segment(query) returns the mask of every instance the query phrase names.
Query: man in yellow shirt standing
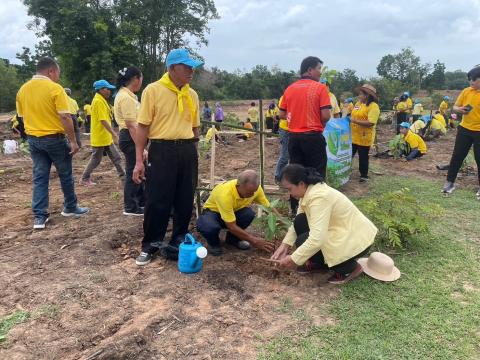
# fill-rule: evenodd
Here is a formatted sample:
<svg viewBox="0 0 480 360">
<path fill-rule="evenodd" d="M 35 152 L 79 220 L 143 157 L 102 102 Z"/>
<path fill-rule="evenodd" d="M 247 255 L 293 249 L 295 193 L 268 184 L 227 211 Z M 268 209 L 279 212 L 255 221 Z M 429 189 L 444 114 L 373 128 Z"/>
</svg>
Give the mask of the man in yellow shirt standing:
<svg viewBox="0 0 480 360">
<path fill-rule="evenodd" d="M 444 118 L 446 122 L 446 126 L 447 125 L 449 124 L 447 123 L 449 118 L 447 113 L 449 108 L 448 100 L 449 102 L 449 96 L 444 96 L 444 97 L 441 103 L 440 103 L 438 111 L 439 111 Z"/>
<path fill-rule="evenodd" d="M 65 216 L 80 216 L 89 212 L 88 208 L 78 207 L 74 186 L 72 167 L 72 156 L 79 150 L 75 137 L 73 123 L 69 114 L 68 99 L 64 90 L 58 83 L 60 76 L 60 67 L 52 58 L 41 58 L 37 64 L 36 75 L 21 87 L 17 94 L 17 115 L 23 118 L 33 165 L 33 183 L 32 206 L 34 217 L 34 229 L 44 229 L 49 219 L 48 207 L 49 195 L 48 191 L 50 172 L 52 163 L 55 165 L 60 181 L 64 197 L 64 208 L 61 214 Z"/>
<path fill-rule="evenodd" d="M 86 102 L 86 103 L 83 108 L 85 119 L 85 134 L 90 135 L 91 119 L 91 106 L 89 102 Z"/>
<path fill-rule="evenodd" d="M 450 193 L 454 191 L 455 187 L 454 182 L 465 158 L 473 144 L 473 150 L 477 168 L 480 169 L 480 65 L 477 65 L 467 73 L 468 78 L 470 83 L 470 87 L 464 89 L 457 99 L 453 108 L 454 111 L 463 115 L 462 122 L 459 124 L 454 148 L 447 176 L 447 182 L 443 189 L 443 193 Z M 480 188 L 476 195 L 480 198 Z M 479 184 L 480 182 L 480 170 L 479 172 Z"/>
<path fill-rule="evenodd" d="M 327 88 L 330 99 L 331 105 L 332 107 L 331 114 L 333 118 L 340 118 L 342 114 L 341 115 L 341 110 L 339 106 L 338 101 L 336 97 L 330 90 L 330 82 L 326 79 L 321 77 L 320 82 L 320 83 L 324 84 Z"/>
<path fill-rule="evenodd" d="M 256 106 L 255 102 L 253 102 L 252 101 L 251 106 L 248 110 L 248 117 L 254 128 L 256 130 L 258 129 L 259 113 L 259 111 L 257 107 Z"/>
<path fill-rule="evenodd" d="M 249 206 L 253 203 L 257 203 L 269 208 L 271 206 L 259 184 L 258 174 L 252 170 L 246 170 L 239 175 L 238 179 L 232 180 L 216 186 L 204 206 L 204 210 L 197 222 L 197 229 L 207 241 L 209 246 L 209 253 L 215 256 L 220 256 L 223 252 L 220 242 L 219 235 L 221 229 L 228 229 L 225 242 L 242 250 L 246 250 L 250 249 L 251 245 L 262 250 L 271 251 L 274 249 L 274 244 L 266 241 L 245 231 L 255 218 L 255 213 Z"/>
<path fill-rule="evenodd" d="M 77 143 L 81 149 L 82 144 L 81 142 L 79 125 L 78 120 L 79 107 L 77 101 L 71 97 L 72 91 L 68 88 L 64 88 L 65 91 L 68 97 L 69 107 L 69 111 L 74 125 L 74 129 L 77 142 Z"/>
<path fill-rule="evenodd" d="M 121 157 L 114 143 L 118 143 L 118 136 L 112 127 L 112 111 L 110 106 L 107 101 L 111 96 L 112 91 L 116 88 L 105 80 L 98 80 L 93 85 L 96 93 L 92 101 L 91 109 L 92 113 L 91 120 L 91 141 L 92 153 L 91 158 L 84 171 L 81 182 L 84 186 L 93 186 L 97 184 L 91 180 L 91 175 L 94 169 L 98 167 L 102 160 L 105 151 L 114 165 L 119 176 L 122 177 L 126 174 L 121 164 Z"/>
<path fill-rule="evenodd" d="M 147 139 L 150 139 L 148 158 L 148 168 L 146 180 L 146 200 L 144 216 L 144 237 L 142 243 L 142 251 L 135 261 L 138 266 L 148 265 L 159 248 L 163 248 L 168 259 L 176 260 L 178 256 L 178 247 L 187 233 L 192 214 L 194 197 L 198 174 L 198 158 L 196 146 L 199 137 L 200 111 L 198 95 L 189 85 L 193 78 L 194 69 L 200 66 L 204 63 L 192 58 L 186 49 L 174 49 L 166 56 L 167 71 L 160 80 L 148 85 L 143 92 L 137 121 L 138 125 L 136 135 L 136 163 L 132 178 L 138 184 L 145 178 L 145 167 L 143 161 L 143 153 Z M 174 209 L 172 238 L 168 246 L 164 247 L 163 243 L 172 208 Z"/>
</svg>

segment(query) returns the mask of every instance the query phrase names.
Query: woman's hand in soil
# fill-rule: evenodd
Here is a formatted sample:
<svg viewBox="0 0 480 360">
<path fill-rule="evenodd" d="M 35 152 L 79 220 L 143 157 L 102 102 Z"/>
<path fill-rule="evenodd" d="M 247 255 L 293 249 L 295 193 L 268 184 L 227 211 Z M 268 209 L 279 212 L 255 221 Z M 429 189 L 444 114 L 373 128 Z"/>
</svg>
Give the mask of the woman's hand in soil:
<svg viewBox="0 0 480 360">
<path fill-rule="evenodd" d="M 256 237 L 255 237 L 250 241 L 251 245 L 260 250 L 271 253 L 274 249 L 274 244 L 263 239 Z"/>
<path fill-rule="evenodd" d="M 137 184 L 141 184 L 142 182 L 145 178 L 145 166 L 143 162 L 139 163 L 137 162 L 133 171 L 132 177 L 133 181 Z"/>
<path fill-rule="evenodd" d="M 289 254 L 281 259 L 276 261 L 276 264 L 278 264 L 278 266 L 285 268 L 296 268 L 297 266 Z"/>
<path fill-rule="evenodd" d="M 280 260 L 287 256 L 289 252 L 290 248 L 287 244 L 282 243 L 279 247 L 274 253 L 271 257 L 272 260 Z"/>
</svg>

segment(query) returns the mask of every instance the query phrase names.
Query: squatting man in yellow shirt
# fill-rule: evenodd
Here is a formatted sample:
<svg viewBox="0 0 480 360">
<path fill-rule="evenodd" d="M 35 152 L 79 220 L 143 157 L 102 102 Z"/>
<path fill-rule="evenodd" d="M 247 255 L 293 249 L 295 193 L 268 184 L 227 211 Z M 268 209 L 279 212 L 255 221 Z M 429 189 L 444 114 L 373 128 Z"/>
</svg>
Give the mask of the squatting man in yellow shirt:
<svg viewBox="0 0 480 360">
<path fill-rule="evenodd" d="M 259 184 L 259 178 L 257 174 L 254 170 L 245 170 L 236 179 L 217 185 L 213 190 L 204 207 L 203 214 L 197 219 L 197 229 L 207 241 L 209 246 L 209 252 L 211 255 L 218 256 L 222 254 L 223 250 L 221 246 L 219 235 L 222 229 L 227 229 L 225 242 L 242 250 L 246 250 L 250 249 L 251 245 L 259 249 L 269 252 L 273 251 L 274 247 L 273 243 L 268 242 L 245 231 L 255 218 L 255 213 L 249 206 L 253 203 L 257 203 L 269 208 L 271 206 Z"/>
<path fill-rule="evenodd" d="M 80 216 L 86 214 L 90 209 L 78 206 L 74 186 L 74 182 L 72 170 L 72 157 L 79 149 L 75 136 L 73 123 L 70 115 L 67 95 L 62 86 L 58 84 L 60 76 L 60 68 L 54 59 L 46 57 L 39 60 L 37 66 L 36 75 L 21 87 L 17 95 L 17 115 L 23 118 L 33 165 L 33 183 L 32 206 L 34 217 L 34 229 L 44 229 L 49 219 L 48 207 L 49 197 L 49 182 L 51 166 L 55 165 L 59 177 L 64 198 L 63 216 Z"/>
<path fill-rule="evenodd" d="M 272 256 L 272 260 L 282 267 L 297 267 L 297 272 L 306 273 L 333 270 L 334 274 L 327 281 L 334 284 L 342 284 L 358 277 L 363 271 L 361 265 L 357 263 L 356 259 L 366 254 L 373 243 L 378 229 L 345 195 L 323 182 L 323 178 L 313 168 L 306 168 L 298 164 L 290 164 L 285 167 L 282 173 L 281 185 L 288 190 L 291 196 L 299 200 L 298 212 L 282 243 Z M 296 250 L 291 250 L 294 245 Z"/>
<path fill-rule="evenodd" d="M 423 156 L 427 152 L 427 148 L 425 143 L 423 139 L 417 134 L 410 130 L 410 123 L 406 122 L 400 123 L 400 131 L 405 141 L 408 146 L 408 150 L 403 154 L 406 158 L 406 161 L 411 161 L 415 159 Z"/>
</svg>

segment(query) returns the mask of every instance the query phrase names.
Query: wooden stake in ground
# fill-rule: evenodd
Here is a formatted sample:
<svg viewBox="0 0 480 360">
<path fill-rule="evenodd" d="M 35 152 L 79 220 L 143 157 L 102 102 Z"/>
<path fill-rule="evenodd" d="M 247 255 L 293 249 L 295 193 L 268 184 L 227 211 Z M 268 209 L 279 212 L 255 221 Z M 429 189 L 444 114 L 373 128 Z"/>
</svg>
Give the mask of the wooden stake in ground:
<svg viewBox="0 0 480 360">
<path fill-rule="evenodd" d="M 264 131 L 264 127 L 263 108 L 262 99 L 259 99 L 259 125 L 260 135 L 259 133 L 260 139 L 259 143 L 260 161 L 260 185 L 264 190 L 264 136 L 265 138 Z M 259 206 L 258 211 L 258 215 L 259 219 L 262 215 L 262 210 Z"/>
<path fill-rule="evenodd" d="M 209 186 L 212 190 L 213 189 L 215 185 L 215 166 L 216 146 L 216 130 L 215 125 L 212 125 L 212 131 L 213 135 L 211 141 L 211 147 L 210 176 L 210 182 Z"/>
</svg>

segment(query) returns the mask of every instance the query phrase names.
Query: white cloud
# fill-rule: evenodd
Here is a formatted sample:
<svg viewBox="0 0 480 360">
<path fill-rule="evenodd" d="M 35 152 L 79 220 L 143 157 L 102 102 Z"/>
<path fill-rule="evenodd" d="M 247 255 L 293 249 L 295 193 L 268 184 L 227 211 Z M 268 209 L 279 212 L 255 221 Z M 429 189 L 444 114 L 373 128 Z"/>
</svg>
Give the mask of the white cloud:
<svg viewBox="0 0 480 360">
<path fill-rule="evenodd" d="M 28 16 L 26 8 L 20 0 L 1 0 L 2 2 L 0 9 L 0 24 L 3 24 L 0 28 L 0 43 L 2 44 L 0 48 L 0 58 L 6 58 L 13 62 L 18 62 L 15 57 L 17 52 L 21 52 L 22 46 L 33 48 L 38 41 L 33 31 L 28 30 L 25 26 L 33 19 Z"/>
<path fill-rule="evenodd" d="M 330 68 L 343 69 L 347 67 L 355 69 L 362 75 L 375 75 L 377 65 L 383 55 L 398 52 L 409 45 L 426 62 L 443 61 L 450 70 L 460 68 L 465 70 L 480 62 L 477 43 L 480 38 L 480 0 L 405 0 L 398 2 L 387 0 L 338 0 L 334 2 L 326 0 L 306 0 L 293 2 L 288 0 L 262 0 L 258 1 L 216 0 L 216 6 L 221 18 L 210 23 L 209 46 L 199 51 L 210 67 L 216 66 L 228 70 L 243 69 L 248 70 L 258 64 L 271 66 L 277 65 L 286 70 L 296 70 L 303 57 L 317 54 Z M 25 7 L 20 0 L 1 0 L 0 19 L 2 26 L 0 30 L 0 56 L 13 60 L 22 46 L 32 47 L 37 41 L 33 32 L 26 29 L 26 25 L 31 19 L 27 16 Z"/>
</svg>

